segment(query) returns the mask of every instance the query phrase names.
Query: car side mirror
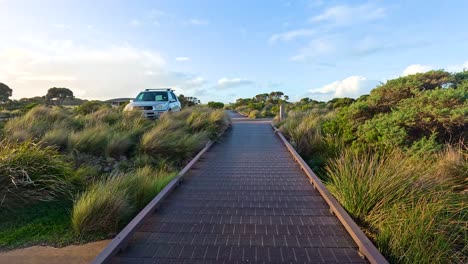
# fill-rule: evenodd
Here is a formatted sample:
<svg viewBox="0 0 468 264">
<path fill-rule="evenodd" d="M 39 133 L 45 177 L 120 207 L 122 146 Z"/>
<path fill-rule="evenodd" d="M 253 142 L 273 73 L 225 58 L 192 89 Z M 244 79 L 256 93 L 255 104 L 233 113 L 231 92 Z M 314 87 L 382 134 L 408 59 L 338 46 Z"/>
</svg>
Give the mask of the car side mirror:
<svg viewBox="0 0 468 264">
<path fill-rule="evenodd" d="M 171 100 L 168 102 L 172 103 L 176 102 L 176 100 Z"/>
</svg>

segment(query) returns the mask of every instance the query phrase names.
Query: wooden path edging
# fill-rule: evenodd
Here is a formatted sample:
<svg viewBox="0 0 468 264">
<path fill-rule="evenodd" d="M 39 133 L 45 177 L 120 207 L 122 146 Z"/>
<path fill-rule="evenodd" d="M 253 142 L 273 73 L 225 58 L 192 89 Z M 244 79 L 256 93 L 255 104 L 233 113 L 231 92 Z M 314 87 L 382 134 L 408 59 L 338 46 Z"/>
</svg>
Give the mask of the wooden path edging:
<svg viewBox="0 0 468 264">
<path fill-rule="evenodd" d="M 292 156 L 309 178 L 310 182 L 321 195 L 330 207 L 331 212 L 339 219 L 358 247 L 360 255 L 364 256 L 371 264 L 387 264 L 389 263 L 381 253 L 369 239 L 354 221 L 340 204 L 326 188 L 319 178 L 315 174 L 308 165 L 296 151 L 290 143 L 286 139 L 282 133 L 273 124 L 271 124 L 276 134 L 277 134 L 289 151 Z"/>
<path fill-rule="evenodd" d="M 169 182 L 148 205 L 135 216 L 131 221 L 104 249 L 92 262 L 93 264 L 108 263 L 116 254 L 127 246 L 129 240 L 133 234 L 141 225 L 145 219 L 157 209 L 164 198 L 168 196 L 177 186 L 181 184 L 183 177 L 193 166 L 207 150 L 214 144 L 210 140 L 201 151 L 178 173 L 176 177 Z"/>
</svg>

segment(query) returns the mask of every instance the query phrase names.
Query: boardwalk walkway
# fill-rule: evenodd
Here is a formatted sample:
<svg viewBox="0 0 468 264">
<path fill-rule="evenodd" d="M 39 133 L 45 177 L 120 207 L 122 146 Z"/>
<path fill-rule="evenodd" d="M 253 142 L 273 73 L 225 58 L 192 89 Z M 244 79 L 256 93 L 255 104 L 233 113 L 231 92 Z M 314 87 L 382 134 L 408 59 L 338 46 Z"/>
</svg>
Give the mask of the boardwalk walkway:
<svg viewBox="0 0 468 264">
<path fill-rule="evenodd" d="M 215 145 L 189 173 L 184 183 L 171 194 L 162 205 L 160 210 L 146 220 L 133 237 L 127 249 L 113 258 L 113 263 L 306 263 L 337 263 L 363 262 L 357 252 L 356 245 L 335 216 L 330 213 L 327 205 L 319 194 L 309 183 L 307 178 L 273 131 L 269 123 L 245 120 L 241 118 L 234 118 L 232 129 L 222 142 Z"/>
</svg>

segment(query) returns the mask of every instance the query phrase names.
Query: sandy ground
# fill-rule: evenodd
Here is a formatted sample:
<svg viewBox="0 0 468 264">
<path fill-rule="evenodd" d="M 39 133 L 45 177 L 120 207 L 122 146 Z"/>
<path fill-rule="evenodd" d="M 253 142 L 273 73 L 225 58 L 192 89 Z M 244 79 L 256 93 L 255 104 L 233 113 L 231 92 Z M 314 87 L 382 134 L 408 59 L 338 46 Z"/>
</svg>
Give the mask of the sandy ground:
<svg viewBox="0 0 468 264">
<path fill-rule="evenodd" d="M 76 264 L 74 263 L 81 264 L 90 263 L 111 240 L 100 241 L 81 245 L 74 245 L 61 248 L 57 248 L 40 246 L 35 246 L 27 248 L 13 250 L 0 253 L 0 263 L 7 263 L 11 264 L 15 263 L 21 264 L 25 263 L 30 264 L 30 263 L 37 264 Z"/>
</svg>

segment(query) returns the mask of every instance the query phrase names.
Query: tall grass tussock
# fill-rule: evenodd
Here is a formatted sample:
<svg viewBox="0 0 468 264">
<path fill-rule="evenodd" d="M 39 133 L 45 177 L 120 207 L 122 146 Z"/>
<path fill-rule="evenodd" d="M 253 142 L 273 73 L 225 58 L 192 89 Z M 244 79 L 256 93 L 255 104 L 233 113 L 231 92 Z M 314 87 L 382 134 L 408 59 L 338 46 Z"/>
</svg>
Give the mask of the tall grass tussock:
<svg viewBox="0 0 468 264">
<path fill-rule="evenodd" d="M 419 113 L 433 116 L 432 119 L 416 120 L 402 126 L 397 125 L 407 121 L 408 109 L 396 108 L 391 112 L 376 114 L 374 119 L 371 110 L 367 104 L 373 103 L 365 98 L 349 106 L 335 110 L 321 108 L 303 111 L 289 111 L 287 118 L 276 123 L 296 149 L 323 180 L 327 188 L 361 227 L 391 263 L 466 263 L 468 259 L 468 210 L 466 197 L 468 190 L 468 156 L 464 138 L 459 138 L 459 134 L 454 134 L 454 140 L 449 133 L 445 138 L 433 130 L 425 131 L 431 120 L 436 124 L 430 124 L 446 134 L 442 127 L 457 127 L 452 130 L 458 133 L 462 126 L 456 117 L 454 122 L 440 125 L 436 122 L 449 122 L 445 116 L 441 117 L 435 115 L 433 110 L 427 108 L 428 113 Z M 466 105 L 453 106 L 452 112 L 466 112 Z M 405 99 L 405 108 L 408 100 L 418 101 L 418 97 Z M 452 92 L 448 88 L 437 93 Z"/>
<path fill-rule="evenodd" d="M 82 234 L 99 231 L 109 233 L 115 233 L 130 217 L 143 208 L 155 197 L 174 176 L 174 173 L 159 171 L 154 168 L 148 167 L 144 167 L 132 173 L 118 175 L 109 177 L 92 185 L 75 200 L 72 215 L 72 224 L 74 229 L 77 233 Z"/>
<path fill-rule="evenodd" d="M 0 208 L 14 209 L 15 207 L 38 201 L 49 201 L 63 197 L 70 197 L 73 187 L 71 183 L 72 167 L 59 153 L 52 148 L 48 147 L 44 147 L 29 141 L 18 144 L 2 140 L 0 144 Z"/>
<path fill-rule="evenodd" d="M 165 113 L 159 120 L 151 120 L 144 118 L 141 112 L 124 112 L 120 109 L 114 109 L 100 102 L 94 102 L 72 109 L 60 107 L 36 106 L 23 115 L 4 122 L 0 122 L 0 175 L 0 211 L 8 210 L 12 213 L 18 212 L 18 217 L 21 217 L 18 208 L 29 207 L 27 214 L 44 220 L 38 222 L 53 222 L 52 216 L 43 215 L 41 211 L 34 211 L 35 205 L 44 206 L 55 200 L 62 208 L 50 209 L 62 213 L 68 211 L 69 222 L 60 223 L 60 230 L 38 228 L 29 228 L 28 234 L 22 235 L 22 240 L 33 243 L 46 243 L 57 240 L 57 234 L 66 233 L 68 243 L 82 241 L 83 237 L 100 239 L 111 236 L 119 231 L 128 221 L 151 201 L 173 178 L 176 171 L 210 139 L 215 140 L 228 125 L 229 120 L 223 111 L 204 107 L 188 108 L 176 113 Z M 0 224 L 0 233 L 4 227 L 13 228 L 13 237 L 17 236 L 17 227 L 6 218 L 8 222 Z M 15 239 L 0 239 L 0 249 L 3 245 L 16 246 Z M 38 233 L 49 240 L 35 240 Z"/>
</svg>

